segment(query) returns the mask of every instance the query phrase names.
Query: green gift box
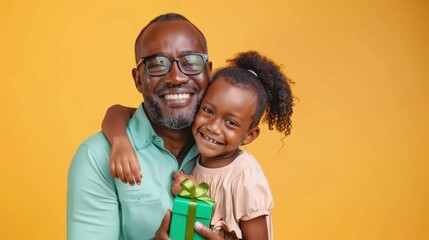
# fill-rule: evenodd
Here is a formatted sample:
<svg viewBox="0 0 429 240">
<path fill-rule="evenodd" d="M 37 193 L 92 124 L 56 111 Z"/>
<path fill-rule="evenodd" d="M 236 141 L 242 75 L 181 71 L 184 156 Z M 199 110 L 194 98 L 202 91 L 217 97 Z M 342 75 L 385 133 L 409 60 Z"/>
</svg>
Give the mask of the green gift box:
<svg viewBox="0 0 429 240">
<path fill-rule="evenodd" d="M 208 189 L 208 185 L 202 182 L 199 186 L 195 187 L 189 179 L 185 179 L 181 184 L 182 190 L 174 200 L 172 212 L 172 218 L 170 226 L 170 238 L 173 240 L 204 240 L 194 229 L 195 222 L 200 222 L 210 228 L 210 223 L 212 215 L 214 200 L 207 196 L 205 193 Z"/>
</svg>

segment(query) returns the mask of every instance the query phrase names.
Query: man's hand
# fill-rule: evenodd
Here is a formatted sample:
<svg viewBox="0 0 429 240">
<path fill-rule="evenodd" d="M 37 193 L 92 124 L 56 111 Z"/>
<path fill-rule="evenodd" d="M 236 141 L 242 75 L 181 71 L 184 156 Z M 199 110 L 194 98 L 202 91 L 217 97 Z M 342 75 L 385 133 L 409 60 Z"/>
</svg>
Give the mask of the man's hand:
<svg viewBox="0 0 429 240">
<path fill-rule="evenodd" d="M 208 240 L 225 240 L 225 238 L 223 236 L 223 231 L 214 231 L 206 226 L 199 222 L 196 222 L 194 226 L 194 229 L 204 238 Z"/>
<path fill-rule="evenodd" d="M 110 167 L 111 173 L 113 177 L 120 178 L 123 183 L 128 183 L 132 186 L 136 183 L 140 186 L 142 175 L 137 157 L 134 149 L 129 141 L 128 137 L 121 137 L 119 138 L 115 138 L 111 145 L 110 162 Z"/>
<path fill-rule="evenodd" d="M 224 238 L 223 235 L 223 231 L 218 231 L 216 232 L 198 222 L 196 222 L 194 226 L 195 230 L 204 238 L 208 240 L 220 240 L 231 239 L 229 238 Z M 155 238 L 151 239 L 154 240 L 171 240 L 169 237 L 169 227 L 171 220 L 171 214 L 172 214 L 170 210 L 167 210 L 166 214 L 163 219 L 159 228 L 156 233 Z"/>
<path fill-rule="evenodd" d="M 171 219 L 171 214 L 172 214 L 170 210 L 167 210 L 166 214 L 163 219 L 159 228 L 156 233 L 154 240 L 170 240 L 168 233 L 169 231 L 169 227 Z"/>
</svg>

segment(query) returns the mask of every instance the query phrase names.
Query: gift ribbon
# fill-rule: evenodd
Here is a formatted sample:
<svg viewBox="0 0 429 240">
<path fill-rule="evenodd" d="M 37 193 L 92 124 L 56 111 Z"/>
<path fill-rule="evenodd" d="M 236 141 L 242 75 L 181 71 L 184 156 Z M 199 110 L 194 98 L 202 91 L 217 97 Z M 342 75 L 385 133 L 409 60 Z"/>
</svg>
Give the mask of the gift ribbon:
<svg viewBox="0 0 429 240">
<path fill-rule="evenodd" d="M 194 225 L 196 213 L 196 207 L 197 205 L 196 200 L 202 201 L 212 206 L 213 206 L 215 200 L 206 195 L 209 187 L 205 182 L 201 183 L 196 187 L 190 179 L 186 179 L 181 182 L 182 189 L 178 195 L 185 198 L 191 199 L 188 208 L 188 214 L 187 219 L 185 239 L 188 240 L 192 240 L 194 231 Z"/>
</svg>

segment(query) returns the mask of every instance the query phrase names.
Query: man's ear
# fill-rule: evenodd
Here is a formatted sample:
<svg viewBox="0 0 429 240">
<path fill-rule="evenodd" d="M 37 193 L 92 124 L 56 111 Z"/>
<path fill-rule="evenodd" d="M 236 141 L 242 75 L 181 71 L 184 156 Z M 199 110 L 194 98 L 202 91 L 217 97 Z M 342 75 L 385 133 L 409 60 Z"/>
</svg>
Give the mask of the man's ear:
<svg viewBox="0 0 429 240">
<path fill-rule="evenodd" d="M 139 72 L 140 71 L 136 68 L 133 68 L 132 70 L 132 74 L 134 81 L 136 87 L 141 94 L 142 92 L 142 85 L 141 78 Z"/>
<path fill-rule="evenodd" d="M 247 134 L 242 143 L 242 145 L 246 145 L 249 144 L 255 140 L 259 135 L 260 131 L 259 127 L 255 127 L 251 129 L 247 132 Z"/>
<path fill-rule="evenodd" d="M 207 65 L 209 76 L 209 83 L 211 81 L 212 77 L 212 62 L 210 61 L 208 61 Z"/>
</svg>

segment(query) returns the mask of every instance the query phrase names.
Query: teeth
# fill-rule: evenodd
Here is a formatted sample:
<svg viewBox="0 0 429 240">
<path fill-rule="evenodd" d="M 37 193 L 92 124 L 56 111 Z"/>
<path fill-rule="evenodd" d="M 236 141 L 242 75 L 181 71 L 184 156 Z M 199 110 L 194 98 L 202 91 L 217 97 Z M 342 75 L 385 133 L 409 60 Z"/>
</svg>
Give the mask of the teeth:
<svg viewBox="0 0 429 240">
<path fill-rule="evenodd" d="M 180 99 L 178 100 L 186 99 L 190 98 L 190 94 L 184 93 L 186 94 L 168 94 L 164 96 L 166 98 L 164 99 L 171 100 L 175 100 Z"/>
<path fill-rule="evenodd" d="M 214 140 L 203 134 L 204 138 L 210 142 L 216 144 L 217 144 L 219 143 L 215 140 Z"/>
</svg>

